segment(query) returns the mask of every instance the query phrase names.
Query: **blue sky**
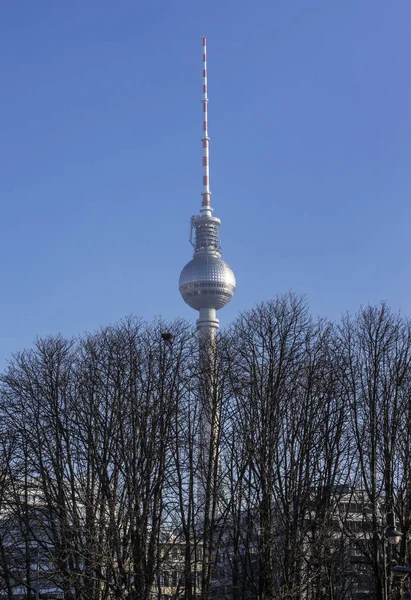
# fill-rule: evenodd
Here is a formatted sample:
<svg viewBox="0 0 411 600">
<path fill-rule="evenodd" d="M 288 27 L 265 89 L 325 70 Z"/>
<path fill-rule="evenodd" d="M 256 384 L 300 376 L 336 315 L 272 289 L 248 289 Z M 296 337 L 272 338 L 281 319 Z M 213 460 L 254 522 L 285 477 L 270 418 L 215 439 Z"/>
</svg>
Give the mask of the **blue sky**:
<svg viewBox="0 0 411 600">
<path fill-rule="evenodd" d="M 223 256 L 237 275 L 238 287 L 233 302 L 218 315 L 225 326 L 240 312 L 289 289 L 306 294 L 313 312 L 336 319 L 345 311 L 355 312 L 362 304 L 386 301 L 394 309 L 411 314 L 410 224 L 411 158 L 411 3 L 407 0 L 255 0 L 162 1 L 54 0 L 9 0 L 0 7 L 1 95 L 0 125 L 2 293 L 0 299 L 0 368 L 14 351 L 30 346 L 36 337 L 60 332 L 69 337 L 135 314 L 149 321 L 157 315 L 195 320 L 196 314 L 178 296 L 178 275 L 192 254 L 188 241 L 190 216 L 199 210 L 201 199 L 201 75 L 202 35 L 208 38 L 210 159 L 214 214 L 222 219 Z"/>
</svg>

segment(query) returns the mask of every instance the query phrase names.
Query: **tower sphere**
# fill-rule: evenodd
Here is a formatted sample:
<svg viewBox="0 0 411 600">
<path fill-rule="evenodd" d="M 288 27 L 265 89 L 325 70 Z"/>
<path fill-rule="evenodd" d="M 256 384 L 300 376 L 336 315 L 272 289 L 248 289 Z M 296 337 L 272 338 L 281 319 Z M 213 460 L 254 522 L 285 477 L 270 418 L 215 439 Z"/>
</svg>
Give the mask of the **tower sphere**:
<svg viewBox="0 0 411 600">
<path fill-rule="evenodd" d="M 229 303 L 234 293 L 236 286 L 236 282 L 234 274 L 229 265 L 218 256 L 203 254 L 194 257 L 182 270 L 179 280 L 179 290 L 185 302 L 191 307 L 196 310 L 204 308 L 211 308 L 218 310 L 222 308 Z"/>
</svg>

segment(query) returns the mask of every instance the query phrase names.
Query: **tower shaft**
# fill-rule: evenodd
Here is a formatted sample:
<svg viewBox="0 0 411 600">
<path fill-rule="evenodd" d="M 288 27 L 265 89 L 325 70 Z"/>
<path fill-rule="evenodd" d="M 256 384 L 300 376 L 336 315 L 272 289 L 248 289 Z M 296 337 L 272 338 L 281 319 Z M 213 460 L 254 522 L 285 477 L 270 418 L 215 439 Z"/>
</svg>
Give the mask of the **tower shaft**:
<svg viewBox="0 0 411 600">
<path fill-rule="evenodd" d="M 199 417 L 198 450 L 199 470 L 197 480 L 197 503 L 199 510 L 200 520 L 211 520 L 216 508 L 217 489 L 219 478 L 219 454 L 220 420 L 217 381 L 217 358 L 216 333 L 218 324 L 201 324 L 197 320 L 199 351 Z"/>
</svg>

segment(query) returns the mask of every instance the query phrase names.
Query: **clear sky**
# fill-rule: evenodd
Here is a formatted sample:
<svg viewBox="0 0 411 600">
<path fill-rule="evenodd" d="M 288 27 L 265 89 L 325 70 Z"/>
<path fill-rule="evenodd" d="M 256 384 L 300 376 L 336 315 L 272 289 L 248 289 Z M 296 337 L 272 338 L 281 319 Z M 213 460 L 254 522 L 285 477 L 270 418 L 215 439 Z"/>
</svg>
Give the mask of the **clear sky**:
<svg viewBox="0 0 411 600">
<path fill-rule="evenodd" d="M 346 311 L 355 312 L 361 304 L 385 301 L 394 309 L 411 315 L 411 2 L 407 0 L 254 0 L 162 1 L 110 0 L 4 0 L 0 8 L 0 166 L 2 289 L 0 300 L 0 368 L 14 351 L 30 346 L 37 335 L 61 333 L 68 336 L 95 329 L 133 313 L 149 321 L 154 317 L 196 319 L 196 313 L 182 302 L 178 290 L 178 275 L 193 253 L 188 242 L 190 216 L 199 210 L 201 199 L 202 35 L 208 39 L 210 159 L 214 214 L 222 219 L 223 257 L 236 273 L 238 287 L 232 303 L 219 313 L 221 325 L 227 324 L 241 311 L 290 289 L 307 295 L 313 313 L 336 318 Z"/>
</svg>

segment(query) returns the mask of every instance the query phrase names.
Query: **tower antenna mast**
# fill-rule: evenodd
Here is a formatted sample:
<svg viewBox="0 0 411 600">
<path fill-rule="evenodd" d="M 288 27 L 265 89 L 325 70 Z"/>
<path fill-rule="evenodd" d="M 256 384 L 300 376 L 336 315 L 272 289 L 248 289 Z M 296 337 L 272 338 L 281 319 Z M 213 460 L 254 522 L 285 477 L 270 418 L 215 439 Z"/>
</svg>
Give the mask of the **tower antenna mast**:
<svg viewBox="0 0 411 600">
<path fill-rule="evenodd" d="M 207 52 L 206 37 L 203 37 L 203 97 L 202 101 L 203 105 L 203 136 L 202 140 L 203 156 L 203 185 L 201 213 L 211 216 L 212 211 L 211 206 L 211 195 L 209 183 L 209 142 L 210 140 L 208 132 L 208 92 L 207 69 Z"/>
</svg>

